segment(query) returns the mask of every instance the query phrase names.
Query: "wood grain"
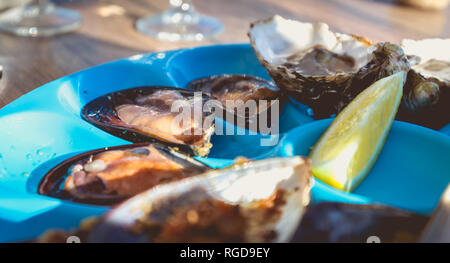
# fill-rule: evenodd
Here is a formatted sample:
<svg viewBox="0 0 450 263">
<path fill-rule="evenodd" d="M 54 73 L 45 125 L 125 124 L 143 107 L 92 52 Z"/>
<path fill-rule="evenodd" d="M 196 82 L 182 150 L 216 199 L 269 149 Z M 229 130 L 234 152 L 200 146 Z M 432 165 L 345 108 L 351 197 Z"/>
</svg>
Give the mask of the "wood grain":
<svg viewBox="0 0 450 263">
<path fill-rule="evenodd" d="M 225 25 L 225 31 L 215 39 L 197 43 L 173 43 L 163 42 L 143 35 L 135 30 L 134 23 L 138 18 L 160 12 L 168 8 L 168 0 L 74 0 L 66 2 L 61 0 L 57 3 L 81 12 L 84 19 L 83 25 L 76 32 L 51 38 L 36 39 L 24 38 L 6 34 L 0 34 L 0 65 L 4 67 L 3 77 L 0 81 L 0 108 L 24 94 L 48 82 L 85 68 L 138 53 L 166 50 L 192 46 L 225 43 L 248 42 L 246 33 L 250 22 L 277 14 L 305 21 L 322 21 L 328 23 L 334 30 L 362 35 L 374 40 L 398 42 L 404 38 L 419 39 L 433 37 L 450 37 L 450 9 L 438 12 L 424 11 L 405 6 L 398 5 L 388 0 L 212 0 L 192 0 L 200 12 L 214 16 L 223 21 Z M 116 12 L 107 12 L 110 6 Z"/>
</svg>

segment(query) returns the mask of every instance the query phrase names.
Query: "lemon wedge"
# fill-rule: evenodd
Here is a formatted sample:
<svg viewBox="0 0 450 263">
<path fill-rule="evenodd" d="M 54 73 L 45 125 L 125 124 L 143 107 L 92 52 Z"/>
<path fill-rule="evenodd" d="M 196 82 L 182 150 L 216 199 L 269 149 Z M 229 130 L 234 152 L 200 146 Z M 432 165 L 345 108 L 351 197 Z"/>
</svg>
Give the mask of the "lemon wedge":
<svg viewBox="0 0 450 263">
<path fill-rule="evenodd" d="M 401 101 L 406 72 L 400 72 L 379 80 L 363 91 L 345 108 L 340 112 L 329 127 L 316 143 L 309 156 L 312 161 L 312 173 L 319 180 L 337 189 L 349 192 L 354 190 L 362 181 L 368 173 L 375 162 L 382 148 Z"/>
</svg>

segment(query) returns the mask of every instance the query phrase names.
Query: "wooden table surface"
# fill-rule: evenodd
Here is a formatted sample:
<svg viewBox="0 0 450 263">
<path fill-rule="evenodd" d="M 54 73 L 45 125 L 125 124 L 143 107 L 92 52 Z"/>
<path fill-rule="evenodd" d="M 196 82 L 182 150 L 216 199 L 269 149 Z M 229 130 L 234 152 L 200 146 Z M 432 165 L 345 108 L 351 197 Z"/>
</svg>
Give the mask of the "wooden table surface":
<svg viewBox="0 0 450 263">
<path fill-rule="evenodd" d="M 83 25 L 76 32 L 51 38 L 35 39 L 19 37 L 0 33 L 0 63 L 4 68 L 3 77 L 0 81 L 0 108 L 24 94 L 48 82 L 88 67 L 140 53 L 173 49 L 184 47 L 222 43 L 249 42 L 246 33 L 250 22 L 277 14 L 304 21 L 322 21 L 328 23 L 334 30 L 362 35 L 376 41 L 387 41 L 398 42 L 404 38 L 417 39 L 435 37 L 450 37 L 450 8 L 437 12 L 420 10 L 395 4 L 389 0 L 192 0 L 199 12 L 215 16 L 224 22 L 225 31 L 215 39 L 196 43 L 172 43 L 160 41 L 141 34 L 135 30 L 134 23 L 138 18 L 160 12 L 168 8 L 168 0 L 73 0 L 61 5 L 78 10 L 82 13 L 84 20 Z"/>
</svg>

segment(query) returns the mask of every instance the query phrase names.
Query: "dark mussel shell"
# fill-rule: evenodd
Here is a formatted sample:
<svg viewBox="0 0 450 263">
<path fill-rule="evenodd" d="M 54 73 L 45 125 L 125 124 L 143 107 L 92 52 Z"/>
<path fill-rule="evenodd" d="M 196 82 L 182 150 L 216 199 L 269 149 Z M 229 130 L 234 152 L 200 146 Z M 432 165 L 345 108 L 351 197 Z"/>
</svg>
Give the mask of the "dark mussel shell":
<svg viewBox="0 0 450 263">
<path fill-rule="evenodd" d="M 382 243 L 391 242 L 417 242 L 424 227 L 428 220 L 428 218 L 424 216 L 386 206 L 373 204 L 367 205 L 329 202 L 325 202 L 309 206 L 293 239 L 294 242 L 315 242 L 326 243 L 347 242 L 364 243 L 374 241 L 378 238 Z"/>
<path fill-rule="evenodd" d="M 187 85 L 187 89 L 197 91 L 201 91 L 207 94 L 216 100 L 220 102 L 219 108 L 223 109 L 223 118 L 232 119 L 236 124 L 245 123 L 245 128 L 249 129 L 253 128 L 251 124 L 257 125 L 258 118 L 260 114 L 267 114 L 267 124 L 271 125 L 271 112 L 272 106 L 276 103 L 280 103 L 281 94 L 279 88 L 270 82 L 261 78 L 249 75 L 229 74 L 225 74 L 223 75 L 218 75 L 201 78 L 192 81 Z M 237 107 L 227 108 L 225 101 L 228 100 L 242 100 L 244 103 L 252 99 L 258 102 L 265 99 L 268 103 L 267 107 L 261 107 L 258 105 L 257 113 L 252 113 L 246 108 L 244 115 L 238 113 Z M 239 118 L 244 122 L 238 122 Z"/>
<path fill-rule="evenodd" d="M 132 151 L 135 149 L 143 149 L 141 147 L 152 146 L 165 157 L 179 164 L 188 169 L 192 169 L 192 175 L 195 175 L 203 173 L 211 169 L 210 167 L 182 153 L 176 151 L 162 144 L 156 143 L 137 143 L 139 144 L 134 144 L 111 147 L 107 147 L 90 151 L 77 155 L 62 162 L 53 168 L 44 176 L 39 185 L 38 192 L 40 194 L 66 200 L 70 200 L 76 202 L 100 205 L 111 205 L 123 201 L 131 196 L 122 196 L 111 194 L 96 194 L 93 192 L 85 196 L 75 195 L 65 189 L 64 186 L 67 178 L 69 177 L 71 168 L 77 164 L 86 164 L 90 158 L 98 154 L 109 151 L 120 150 L 125 150 Z"/>
<path fill-rule="evenodd" d="M 169 146 L 176 147 L 181 151 L 191 154 L 204 156 L 208 154 L 211 147 L 210 138 L 214 130 L 213 118 L 214 114 L 203 107 L 203 121 L 206 118 L 212 118 L 211 127 L 204 127 L 204 133 L 200 135 L 191 136 L 191 139 L 182 143 L 161 139 L 160 137 L 147 135 L 140 131 L 135 127 L 126 123 L 119 118 L 116 108 L 125 104 L 141 106 L 153 106 L 137 101 L 158 91 L 175 91 L 180 93 L 184 98 L 189 99 L 194 97 L 195 92 L 179 88 L 155 86 L 143 86 L 110 93 L 97 98 L 86 104 L 81 111 L 82 118 L 101 129 L 116 136 L 135 143 L 144 142 L 157 142 L 165 144 Z M 202 94 L 203 104 L 210 99 L 208 95 Z"/>
<path fill-rule="evenodd" d="M 36 241 L 41 242 L 65 242 L 68 236 L 75 235 L 84 243 L 121 242 L 259 242 L 288 242 L 292 237 L 305 210 L 305 206 L 310 202 L 311 175 L 309 161 L 299 156 L 283 158 L 272 158 L 263 160 L 246 162 L 242 160 L 228 168 L 210 171 L 198 176 L 191 177 L 149 189 L 127 200 L 96 219 L 89 219 L 82 222 L 77 230 L 69 232 L 58 230 L 49 231 Z M 257 185 L 258 191 L 251 190 Z"/>
</svg>

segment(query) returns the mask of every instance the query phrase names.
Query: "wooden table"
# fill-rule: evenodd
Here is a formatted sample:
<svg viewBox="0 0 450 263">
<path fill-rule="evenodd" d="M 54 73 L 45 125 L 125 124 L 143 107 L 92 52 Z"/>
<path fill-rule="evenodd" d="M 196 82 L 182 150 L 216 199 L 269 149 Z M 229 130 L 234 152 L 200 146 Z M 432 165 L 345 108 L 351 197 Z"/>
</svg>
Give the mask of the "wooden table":
<svg viewBox="0 0 450 263">
<path fill-rule="evenodd" d="M 134 29 L 134 23 L 138 18 L 160 12 L 168 8 L 168 0 L 74 0 L 62 5 L 81 11 L 85 22 L 76 32 L 51 38 L 37 39 L 24 38 L 0 33 L 0 63 L 4 68 L 3 79 L 0 80 L 0 108 L 24 94 L 45 83 L 91 66 L 139 53 L 165 50 L 191 46 L 221 43 L 249 42 L 246 33 L 250 22 L 276 14 L 305 21 L 323 21 L 329 24 L 333 30 L 366 36 L 374 40 L 398 42 L 404 38 L 450 37 L 450 9 L 439 12 L 423 11 L 409 7 L 397 5 L 388 0 L 192 0 L 200 12 L 215 16 L 224 22 L 225 30 L 217 39 L 196 43 L 172 43 L 164 42 L 142 35 Z"/>
</svg>

